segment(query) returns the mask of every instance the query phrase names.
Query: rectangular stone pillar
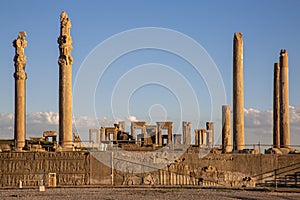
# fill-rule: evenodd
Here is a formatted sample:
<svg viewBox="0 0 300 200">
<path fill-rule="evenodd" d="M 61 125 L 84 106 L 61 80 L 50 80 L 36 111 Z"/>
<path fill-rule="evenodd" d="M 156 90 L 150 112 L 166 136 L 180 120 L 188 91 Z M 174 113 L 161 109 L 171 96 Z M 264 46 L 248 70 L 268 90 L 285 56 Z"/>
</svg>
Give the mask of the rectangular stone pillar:
<svg viewBox="0 0 300 200">
<path fill-rule="evenodd" d="M 101 127 L 101 141 L 106 141 L 107 140 L 106 136 L 106 132 L 105 127 Z"/>
<path fill-rule="evenodd" d="M 233 149 L 236 150 L 243 150 L 244 148 L 244 93 L 243 70 L 243 44 L 242 33 L 235 33 L 234 35 L 233 46 Z"/>
<path fill-rule="evenodd" d="M 96 135 L 97 143 L 100 144 L 101 142 L 101 138 L 100 129 L 96 129 L 96 131 L 97 137 Z"/>
<path fill-rule="evenodd" d="M 284 49 L 282 49 L 280 53 L 280 104 L 280 146 L 282 147 L 289 148 L 290 146 L 290 134 L 289 113 L 289 91 L 288 70 L 288 52 Z"/>
<path fill-rule="evenodd" d="M 280 146 L 280 67 L 279 63 L 274 63 L 274 76 L 273 95 L 273 147 L 275 148 L 279 148 Z"/>
<path fill-rule="evenodd" d="M 206 128 L 208 136 L 208 144 L 207 144 L 209 148 L 213 148 L 214 144 L 214 123 L 212 122 L 206 122 Z"/>
<path fill-rule="evenodd" d="M 93 138 L 93 130 L 91 129 L 89 129 L 89 143 L 94 143 Z"/>
<path fill-rule="evenodd" d="M 168 128 L 168 137 L 167 142 L 168 146 L 170 144 L 172 144 L 172 140 L 173 134 L 172 129 L 173 131 L 172 126 L 172 124 L 170 124 Z"/>
<path fill-rule="evenodd" d="M 201 137 L 199 138 L 201 138 L 200 142 L 200 146 L 201 145 L 207 146 L 207 133 L 205 129 L 201 129 L 200 132 Z"/>
<path fill-rule="evenodd" d="M 194 130 L 195 134 L 195 145 L 200 146 L 200 139 L 201 141 L 200 136 L 200 130 L 198 129 L 196 129 Z"/>
<path fill-rule="evenodd" d="M 186 121 L 183 121 L 182 125 L 183 135 L 183 144 L 188 145 L 192 144 L 191 143 L 191 137 L 190 133 L 191 129 L 191 123 Z"/>
<path fill-rule="evenodd" d="M 134 125 L 133 124 L 132 122 L 131 124 L 131 132 L 132 140 L 136 140 L 136 134 L 135 129 L 136 129 Z"/>
<path fill-rule="evenodd" d="M 231 152 L 231 145 L 230 128 L 230 106 L 226 105 L 223 105 L 222 108 L 222 152 L 225 153 Z"/>
</svg>

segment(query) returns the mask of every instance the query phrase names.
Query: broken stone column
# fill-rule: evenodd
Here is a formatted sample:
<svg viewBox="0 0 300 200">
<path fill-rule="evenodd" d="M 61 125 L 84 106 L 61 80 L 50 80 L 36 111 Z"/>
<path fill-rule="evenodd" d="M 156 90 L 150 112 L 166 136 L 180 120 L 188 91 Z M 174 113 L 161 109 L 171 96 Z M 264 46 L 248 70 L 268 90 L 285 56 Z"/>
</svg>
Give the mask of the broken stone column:
<svg viewBox="0 0 300 200">
<path fill-rule="evenodd" d="M 282 49 L 280 53 L 280 104 L 280 146 L 283 147 L 288 148 L 290 145 L 290 135 L 289 114 L 289 92 L 288 71 L 288 52 L 284 49 Z"/>
<path fill-rule="evenodd" d="M 106 141 L 107 140 L 106 135 L 106 128 L 105 127 L 101 127 L 101 141 Z"/>
<path fill-rule="evenodd" d="M 275 148 L 279 148 L 280 146 L 280 67 L 279 63 L 274 63 L 274 72 L 273 99 L 273 147 Z"/>
<path fill-rule="evenodd" d="M 93 138 L 93 130 L 91 129 L 89 129 L 89 143 L 94 143 Z"/>
<path fill-rule="evenodd" d="M 223 105 L 222 108 L 222 152 L 225 153 L 231 152 L 231 145 L 230 128 L 230 106 L 226 105 Z"/>
<path fill-rule="evenodd" d="M 201 141 L 200 137 L 201 139 L 200 133 L 200 129 L 196 129 L 194 130 L 195 134 L 195 145 L 200 146 L 200 139 Z"/>
<path fill-rule="evenodd" d="M 191 125 L 190 127 L 191 123 L 186 121 L 183 121 L 182 125 L 183 135 L 183 144 L 188 145 L 192 144 L 191 143 L 190 139 L 191 140 L 190 136 L 191 137 L 190 135 L 191 127 Z"/>
<path fill-rule="evenodd" d="M 26 134 L 26 83 L 27 75 L 25 71 L 26 61 L 26 57 L 24 53 L 24 49 L 25 49 L 27 45 L 27 41 L 25 40 L 26 34 L 26 32 L 20 32 L 17 39 L 13 41 L 13 45 L 15 48 L 14 64 L 15 68 L 14 79 L 15 77 L 15 109 L 14 130 L 14 134 L 15 146 L 17 151 L 21 151 L 24 147 L 25 146 Z"/>
<path fill-rule="evenodd" d="M 173 122 L 165 122 L 168 123 L 168 130 L 167 128 L 168 132 L 168 138 L 167 142 L 168 146 L 170 144 L 172 144 L 173 131 L 172 133 L 173 129 Z"/>
<path fill-rule="evenodd" d="M 208 144 L 207 144 L 209 148 L 213 148 L 214 142 L 214 123 L 212 122 L 206 122 L 206 128 L 208 135 Z"/>
<path fill-rule="evenodd" d="M 200 129 L 200 137 L 201 135 L 200 140 L 201 138 L 200 145 L 208 146 L 207 145 L 207 131 L 204 129 Z"/>
<path fill-rule="evenodd" d="M 233 48 L 233 149 L 236 150 L 243 150 L 244 148 L 244 94 L 243 71 L 243 44 L 242 33 L 235 33 L 234 35 Z"/>
<path fill-rule="evenodd" d="M 67 15 L 66 12 L 62 12 L 60 18 L 60 35 L 57 41 L 59 45 L 59 51 L 60 55 L 58 60 L 59 68 L 59 143 L 63 150 L 71 150 L 73 145 L 72 138 L 72 69 L 73 59 L 71 55 L 72 45 L 72 39 L 70 35 L 71 24 L 70 20 Z"/>
</svg>

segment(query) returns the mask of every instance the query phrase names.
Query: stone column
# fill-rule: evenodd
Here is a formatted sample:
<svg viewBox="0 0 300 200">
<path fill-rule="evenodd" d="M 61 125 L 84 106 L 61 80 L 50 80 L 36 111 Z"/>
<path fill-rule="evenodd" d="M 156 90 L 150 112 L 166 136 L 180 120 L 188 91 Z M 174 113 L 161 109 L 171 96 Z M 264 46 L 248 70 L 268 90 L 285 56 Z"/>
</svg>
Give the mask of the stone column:
<svg viewBox="0 0 300 200">
<path fill-rule="evenodd" d="M 24 147 L 25 146 L 26 134 L 26 83 L 27 75 L 25 71 L 26 61 L 26 57 L 24 53 L 24 49 L 25 49 L 27 45 L 27 41 L 25 40 L 26 34 L 26 32 L 20 32 L 17 39 L 13 41 L 13 45 L 15 48 L 14 64 L 15 68 L 14 79 L 15 77 L 15 109 L 14 130 L 14 134 L 15 146 L 17 151 L 21 151 Z"/>
<path fill-rule="evenodd" d="M 190 136 L 191 137 L 190 135 L 191 127 L 190 128 L 191 122 L 183 121 L 182 125 L 183 135 L 183 144 L 188 145 L 192 144 L 191 143 L 191 141 L 189 140 L 191 140 Z"/>
<path fill-rule="evenodd" d="M 94 143 L 93 136 L 93 130 L 91 129 L 89 129 L 89 143 Z"/>
<path fill-rule="evenodd" d="M 222 108 L 222 152 L 225 153 L 231 152 L 231 145 L 230 128 L 230 106 L 226 105 L 223 105 Z"/>
<path fill-rule="evenodd" d="M 280 67 L 279 63 L 274 63 L 274 76 L 273 95 L 273 147 L 275 148 L 279 148 L 280 146 Z"/>
<path fill-rule="evenodd" d="M 195 134 L 195 145 L 200 146 L 200 130 L 198 129 L 196 129 L 194 130 Z"/>
<path fill-rule="evenodd" d="M 170 144 L 172 144 L 172 138 L 173 134 L 172 130 L 173 130 L 172 124 L 170 121 L 168 128 L 168 137 L 167 142 L 168 146 Z"/>
<path fill-rule="evenodd" d="M 201 140 L 200 145 L 207 146 L 207 133 L 205 129 L 201 129 L 200 132 L 200 136 Z"/>
<path fill-rule="evenodd" d="M 235 33 L 234 35 L 233 48 L 233 149 L 236 150 L 243 150 L 244 148 L 244 100 L 243 67 L 243 44 L 242 33 Z"/>
<path fill-rule="evenodd" d="M 105 129 L 105 127 L 101 127 L 101 141 L 106 141 L 107 140 L 105 132 L 106 132 Z"/>
<path fill-rule="evenodd" d="M 97 143 L 100 144 L 101 142 L 101 136 L 100 129 L 96 129 L 97 138 L 96 136 L 97 140 Z"/>
<path fill-rule="evenodd" d="M 158 146 L 162 146 L 163 145 L 162 132 L 163 127 L 164 123 L 162 122 L 155 122 L 157 123 L 158 137 Z"/>
<path fill-rule="evenodd" d="M 288 52 L 284 49 L 282 49 L 280 53 L 280 146 L 288 148 L 290 145 L 290 134 L 289 115 L 289 92 L 288 71 Z"/>
<path fill-rule="evenodd" d="M 136 128 L 133 123 L 132 121 L 131 124 L 131 132 L 132 140 L 134 140 L 135 142 L 136 138 L 136 134 L 135 130 Z"/>
<path fill-rule="evenodd" d="M 209 148 L 213 148 L 214 142 L 214 123 L 212 122 L 206 122 L 206 128 L 208 135 L 208 146 Z"/>
<path fill-rule="evenodd" d="M 59 144 L 62 146 L 63 150 L 71 150 L 73 145 L 72 138 L 72 69 L 73 59 L 71 55 L 72 45 L 72 39 L 70 35 L 71 24 L 66 12 L 62 12 L 60 19 L 60 35 L 58 39 L 59 49 L 60 55 L 58 60 L 59 68 Z"/>
</svg>

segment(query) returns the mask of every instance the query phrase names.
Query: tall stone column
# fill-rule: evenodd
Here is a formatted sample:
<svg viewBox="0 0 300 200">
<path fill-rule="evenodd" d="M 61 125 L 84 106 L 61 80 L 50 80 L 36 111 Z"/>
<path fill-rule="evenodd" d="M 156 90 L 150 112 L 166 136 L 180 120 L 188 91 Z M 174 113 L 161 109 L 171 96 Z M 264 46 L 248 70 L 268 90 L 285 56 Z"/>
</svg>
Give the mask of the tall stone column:
<svg viewBox="0 0 300 200">
<path fill-rule="evenodd" d="M 15 146 L 17 151 L 21 151 L 24 147 L 25 146 L 26 132 L 26 83 L 27 75 L 25 71 L 26 61 L 26 57 L 24 53 L 24 49 L 25 49 L 27 45 L 27 41 L 25 40 L 26 34 L 26 32 L 20 32 L 17 39 L 13 41 L 13 45 L 15 48 L 14 64 L 15 68 L 14 78 L 15 80 L 15 109 L 14 130 L 14 134 Z"/>
<path fill-rule="evenodd" d="M 230 106 L 226 105 L 223 105 L 222 108 L 222 152 L 225 153 L 231 152 L 231 145 L 230 128 Z"/>
<path fill-rule="evenodd" d="M 59 143 L 64 150 L 71 150 L 73 145 L 72 138 L 72 69 L 73 59 L 71 55 L 72 45 L 72 39 L 70 35 L 71 24 L 70 20 L 67 15 L 66 12 L 62 12 L 60 18 L 60 35 L 58 39 L 59 49 L 60 55 L 58 60 L 59 68 Z"/>
<path fill-rule="evenodd" d="M 233 46 L 233 146 L 234 150 L 243 150 L 244 148 L 244 94 L 243 71 L 243 44 L 242 33 L 235 33 L 234 35 Z"/>
<path fill-rule="evenodd" d="M 280 146 L 288 148 L 290 145 L 290 134 L 289 115 L 289 92 L 288 71 L 288 52 L 284 49 L 282 49 L 280 53 Z"/>
<path fill-rule="evenodd" d="M 279 148 L 280 146 L 280 67 L 279 63 L 274 63 L 274 75 L 273 94 L 273 147 L 275 148 Z"/>
</svg>

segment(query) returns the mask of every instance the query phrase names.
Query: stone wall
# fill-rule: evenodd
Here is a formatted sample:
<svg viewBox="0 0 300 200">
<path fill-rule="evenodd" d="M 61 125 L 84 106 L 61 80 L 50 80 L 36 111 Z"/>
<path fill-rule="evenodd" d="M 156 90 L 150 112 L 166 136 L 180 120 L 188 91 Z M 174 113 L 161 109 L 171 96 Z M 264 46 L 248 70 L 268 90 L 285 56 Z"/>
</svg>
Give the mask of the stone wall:
<svg viewBox="0 0 300 200">
<path fill-rule="evenodd" d="M 23 187 L 40 185 L 51 186 L 50 173 L 55 173 L 55 185 L 60 186 L 106 185 L 191 185 L 214 186 L 255 186 L 256 183 L 262 183 L 268 180 L 274 180 L 275 170 L 278 176 L 284 177 L 285 175 L 300 172 L 300 154 L 289 154 L 285 155 L 271 154 L 208 154 L 204 156 L 199 152 L 199 148 L 191 147 L 182 156 L 175 151 L 139 151 L 99 152 L 26 152 L 22 153 L 14 152 L 6 152 L 0 153 L 0 187 L 19 187 L 21 180 Z"/>
<path fill-rule="evenodd" d="M 7 152 L 5 153 L 0 153 L 0 187 L 19 187 L 22 180 L 22 187 L 31 186 L 36 186 L 40 184 L 44 184 L 45 186 L 49 186 L 49 173 L 55 173 L 56 185 L 62 186 L 67 185 L 85 185 L 89 184 L 90 177 L 90 159 L 88 153 L 80 152 L 58 152 L 54 153 L 50 152 L 26 152 L 22 153 L 18 152 Z"/>
</svg>

